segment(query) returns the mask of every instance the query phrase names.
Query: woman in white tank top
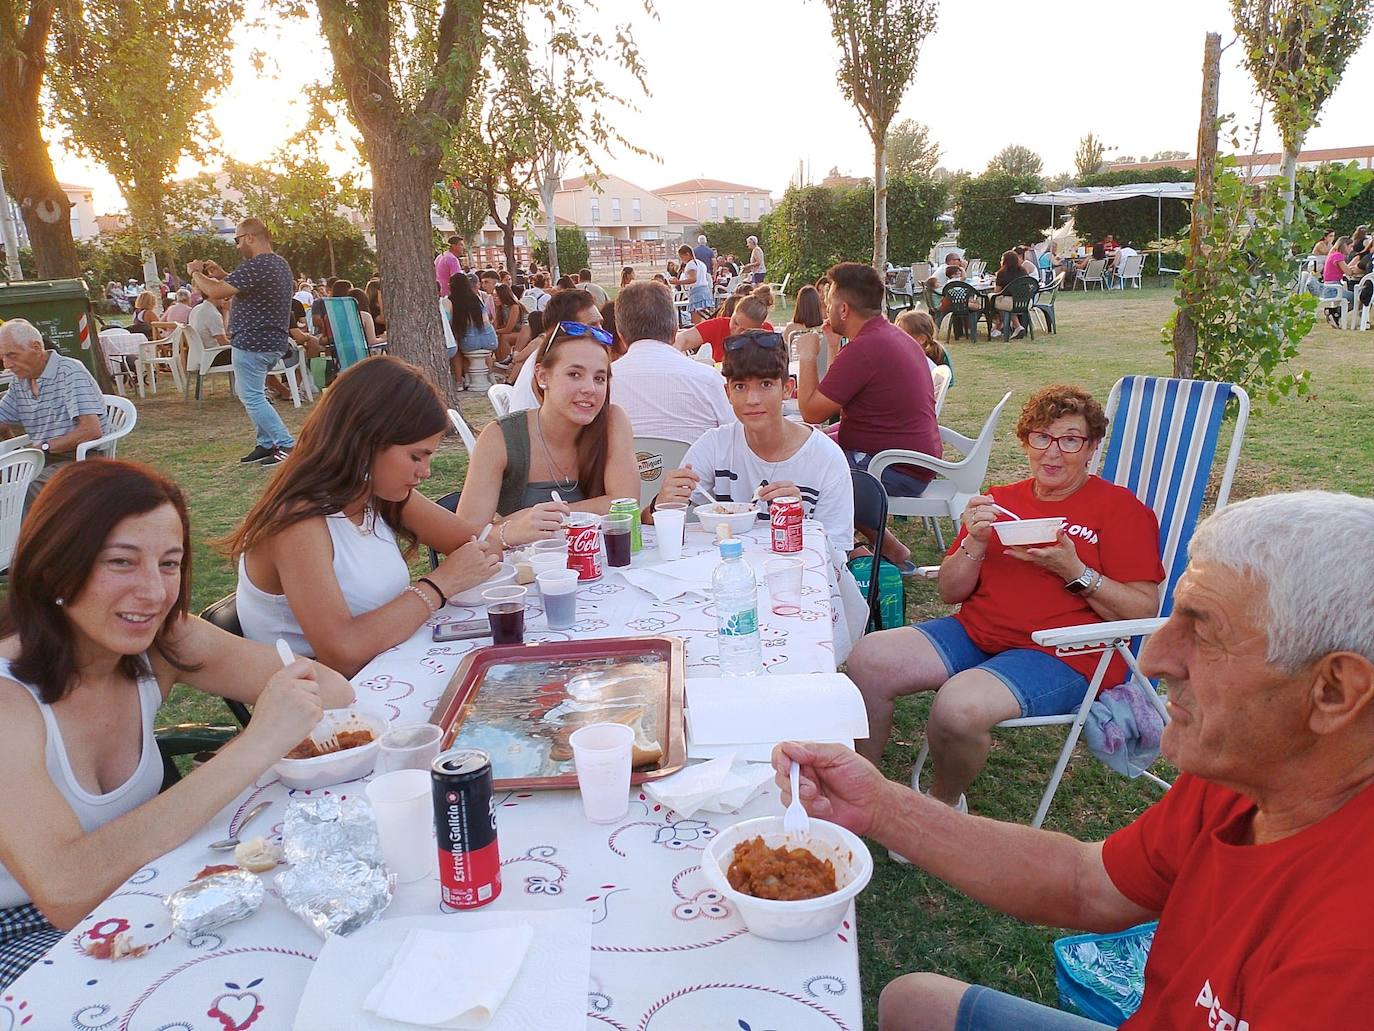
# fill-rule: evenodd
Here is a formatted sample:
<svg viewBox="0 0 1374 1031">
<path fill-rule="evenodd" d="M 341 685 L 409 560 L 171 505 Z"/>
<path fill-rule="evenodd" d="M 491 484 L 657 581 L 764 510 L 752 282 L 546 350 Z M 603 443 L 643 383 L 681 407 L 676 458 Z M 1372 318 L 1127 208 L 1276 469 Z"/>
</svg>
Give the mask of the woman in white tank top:
<svg viewBox="0 0 1374 1031">
<path fill-rule="evenodd" d="M 301 654 L 314 656 L 350 678 L 381 652 L 406 640 L 453 596 L 493 576 L 502 554 L 498 540 L 476 543 L 480 529 L 415 491 L 430 474 L 430 460 L 449 425 L 446 406 L 432 384 L 417 369 L 393 357 L 375 357 L 359 362 L 338 378 L 305 422 L 291 457 L 280 465 L 269 487 L 225 544 L 238 566 L 237 612 L 246 637 L 264 642 L 284 638 Z M 449 556 L 433 571 L 411 583 L 406 556 L 419 543 Z"/>
<path fill-rule="evenodd" d="M 136 871 L 187 840 L 309 733 L 324 709 L 352 702 L 353 689 L 339 674 L 301 658 L 283 670 L 273 648 L 236 638 L 189 614 L 190 540 L 185 503 L 177 487 L 146 467 L 111 460 L 75 463 L 52 477 L 24 521 L 11 570 L 10 591 L 0 624 L 0 840 L 0 988 L 7 985 Z M 154 737 L 154 716 L 175 681 L 256 707 L 251 725 L 199 769 L 160 795 L 163 769 Z"/>
</svg>

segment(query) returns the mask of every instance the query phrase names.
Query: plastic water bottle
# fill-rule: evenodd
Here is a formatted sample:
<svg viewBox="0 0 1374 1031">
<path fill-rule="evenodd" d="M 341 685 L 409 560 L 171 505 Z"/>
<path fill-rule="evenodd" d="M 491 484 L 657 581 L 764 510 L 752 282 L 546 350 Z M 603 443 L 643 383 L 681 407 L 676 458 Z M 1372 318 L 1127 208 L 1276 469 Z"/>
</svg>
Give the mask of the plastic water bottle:
<svg viewBox="0 0 1374 1031">
<path fill-rule="evenodd" d="M 752 569 L 742 558 L 742 541 L 729 538 L 719 543 L 721 559 L 713 574 L 712 585 L 717 616 L 719 669 L 723 676 L 746 676 L 758 673 L 762 664 L 761 639 L 758 622 L 757 583 Z"/>
</svg>

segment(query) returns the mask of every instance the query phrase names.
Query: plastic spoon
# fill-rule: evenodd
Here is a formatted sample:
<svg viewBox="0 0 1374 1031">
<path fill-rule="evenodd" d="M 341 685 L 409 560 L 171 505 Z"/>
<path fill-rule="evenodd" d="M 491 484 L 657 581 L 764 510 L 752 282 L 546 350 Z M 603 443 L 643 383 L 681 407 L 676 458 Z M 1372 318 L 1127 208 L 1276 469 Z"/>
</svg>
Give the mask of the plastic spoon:
<svg viewBox="0 0 1374 1031">
<path fill-rule="evenodd" d="M 235 848 L 240 842 L 240 836 L 246 826 L 262 812 L 271 805 L 271 801 L 263 801 L 254 807 L 248 812 L 240 823 L 237 832 L 230 837 L 208 844 L 209 849 L 222 851 Z"/>
<path fill-rule="evenodd" d="M 992 506 L 995 510 L 1002 513 L 1016 521 L 1022 521 L 1022 517 L 1002 506 L 994 502 Z"/>
</svg>

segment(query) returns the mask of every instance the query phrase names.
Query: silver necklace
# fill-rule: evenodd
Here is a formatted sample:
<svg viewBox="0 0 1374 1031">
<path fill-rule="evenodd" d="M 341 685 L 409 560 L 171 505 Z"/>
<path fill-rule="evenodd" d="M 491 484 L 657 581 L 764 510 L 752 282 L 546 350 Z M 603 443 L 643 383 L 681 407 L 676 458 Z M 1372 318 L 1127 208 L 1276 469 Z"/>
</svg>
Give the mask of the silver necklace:
<svg viewBox="0 0 1374 1031">
<path fill-rule="evenodd" d="M 554 482 L 564 490 L 571 491 L 579 485 L 576 477 L 570 478 L 564 476 L 562 469 L 553 459 L 542 432 L 542 420 L 540 411 L 536 409 L 536 432 L 550 470 L 554 475 Z"/>
</svg>

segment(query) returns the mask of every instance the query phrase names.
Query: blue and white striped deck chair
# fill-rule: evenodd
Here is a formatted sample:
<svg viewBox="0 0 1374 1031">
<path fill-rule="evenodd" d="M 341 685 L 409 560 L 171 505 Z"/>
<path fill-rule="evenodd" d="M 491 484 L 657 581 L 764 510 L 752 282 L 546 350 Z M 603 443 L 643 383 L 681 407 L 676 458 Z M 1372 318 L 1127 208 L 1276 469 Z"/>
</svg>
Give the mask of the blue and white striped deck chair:
<svg viewBox="0 0 1374 1031">
<path fill-rule="evenodd" d="M 355 300 L 351 297 L 323 298 L 325 310 L 331 333 L 336 358 L 340 372 L 369 356 L 365 335 Z"/>
<path fill-rule="evenodd" d="M 1056 725 L 1069 725 L 1069 733 L 1031 825 L 1041 826 L 1114 653 L 1122 656 L 1135 679 L 1146 688 L 1167 722 L 1164 704 L 1134 659 L 1142 639 L 1160 628 L 1171 610 L 1174 588 L 1187 563 L 1188 544 L 1199 520 L 1229 402 L 1236 401 L 1235 420 L 1215 504 L 1217 511 L 1227 504 L 1248 418 L 1249 398 L 1243 389 L 1232 384 L 1131 375 L 1114 384 L 1106 408 L 1109 426 L 1107 443 L 1095 456 L 1093 471 L 1109 481 L 1129 489 L 1156 514 L 1160 527 L 1160 552 L 1166 574 L 1157 618 L 1099 623 L 1034 632 L 1031 639 L 1062 654 L 1098 653 L 1102 654 L 1078 712 L 1056 716 L 1026 717 L 1001 722 L 999 728 Z M 1147 770 L 1140 773 L 1166 789 L 1170 785 Z"/>
</svg>

